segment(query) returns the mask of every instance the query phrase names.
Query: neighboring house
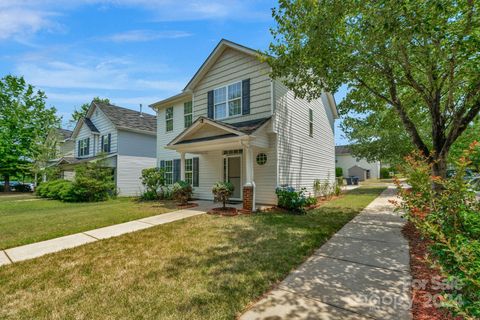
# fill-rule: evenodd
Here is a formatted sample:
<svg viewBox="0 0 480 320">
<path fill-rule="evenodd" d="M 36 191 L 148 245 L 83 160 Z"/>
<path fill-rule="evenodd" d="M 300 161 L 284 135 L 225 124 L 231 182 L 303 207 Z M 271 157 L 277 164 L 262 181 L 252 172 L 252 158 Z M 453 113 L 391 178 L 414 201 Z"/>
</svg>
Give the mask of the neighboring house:
<svg viewBox="0 0 480 320">
<path fill-rule="evenodd" d="M 232 199 L 243 202 L 244 210 L 255 209 L 255 204 L 276 204 L 275 190 L 277 186 L 288 185 L 298 188 L 304 188 L 313 193 L 313 184 L 315 179 L 335 181 L 334 121 L 338 116 L 333 96 L 329 93 L 324 93 L 321 98 L 310 102 L 298 98 L 279 81 L 269 78 L 270 66 L 259 60 L 257 51 L 226 40 L 221 40 L 181 93 L 150 105 L 157 113 L 157 150 L 158 166 L 165 168 L 168 184 L 184 179 L 194 186 L 194 197 L 202 199 L 214 199 L 211 190 L 214 182 L 228 180 L 236 187 Z"/>
<path fill-rule="evenodd" d="M 343 174 L 344 177 L 348 177 L 353 176 L 359 177 L 359 180 L 362 181 L 369 179 L 380 179 L 380 171 L 381 165 L 379 161 L 369 162 L 365 159 L 356 157 L 351 154 L 350 147 L 347 145 L 344 146 L 336 146 L 335 149 L 336 163 L 336 167 L 342 168 Z"/>
<path fill-rule="evenodd" d="M 140 181 L 141 171 L 146 168 L 156 167 L 156 117 L 151 115 L 120 107 L 96 102 L 92 102 L 85 117 L 78 121 L 71 137 L 75 147 L 72 156 L 66 156 L 56 162 L 61 168 L 65 178 L 73 178 L 75 166 L 81 163 L 100 160 L 107 166 L 112 168 L 119 195 L 129 196 L 138 195 L 144 190 Z"/>
</svg>

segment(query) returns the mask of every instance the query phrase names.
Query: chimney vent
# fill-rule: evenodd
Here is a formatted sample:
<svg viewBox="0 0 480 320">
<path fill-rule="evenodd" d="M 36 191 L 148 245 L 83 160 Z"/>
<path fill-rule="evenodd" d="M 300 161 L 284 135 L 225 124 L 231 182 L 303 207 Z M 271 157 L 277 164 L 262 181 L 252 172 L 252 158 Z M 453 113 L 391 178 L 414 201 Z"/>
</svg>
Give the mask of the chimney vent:
<svg viewBox="0 0 480 320">
<path fill-rule="evenodd" d="M 142 108 L 142 104 L 138 105 L 140 106 L 140 117 L 143 117 Z"/>
</svg>

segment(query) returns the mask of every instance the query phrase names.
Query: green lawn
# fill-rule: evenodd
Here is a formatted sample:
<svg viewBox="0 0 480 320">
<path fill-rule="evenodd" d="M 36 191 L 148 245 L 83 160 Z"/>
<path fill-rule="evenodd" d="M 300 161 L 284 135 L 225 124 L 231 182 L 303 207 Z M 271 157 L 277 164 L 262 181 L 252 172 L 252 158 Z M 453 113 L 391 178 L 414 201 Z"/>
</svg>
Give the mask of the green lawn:
<svg viewBox="0 0 480 320">
<path fill-rule="evenodd" d="M 229 217 L 202 215 L 97 242 L 16 264 L 0 267 L 0 318 L 13 319 L 233 319 L 301 263 L 382 191 L 382 187 L 370 188 L 363 187 L 350 192 L 346 195 L 302 216 L 279 213 L 267 213 Z"/>
<path fill-rule="evenodd" d="M 91 203 L 66 203 L 55 200 L 40 199 L 30 195 L 17 195 L 13 196 L 0 196 L 0 249 L 8 248 L 44 240 L 123 222 L 172 211 L 174 207 L 172 203 L 139 202 L 131 198 L 119 198 L 103 202 Z"/>
</svg>

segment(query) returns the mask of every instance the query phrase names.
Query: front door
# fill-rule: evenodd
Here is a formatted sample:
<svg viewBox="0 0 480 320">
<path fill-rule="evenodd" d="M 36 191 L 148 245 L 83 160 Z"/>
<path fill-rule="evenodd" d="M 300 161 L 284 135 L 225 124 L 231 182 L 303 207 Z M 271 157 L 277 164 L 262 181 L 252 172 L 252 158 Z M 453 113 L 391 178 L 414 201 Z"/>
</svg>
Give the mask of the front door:
<svg viewBox="0 0 480 320">
<path fill-rule="evenodd" d="M 231 156 L 226 158 L 226 180 L 233 184 L 234 188 L 234 193 L 233 191 L 232 199 L 241 200 L 242 185 L 241 176 L 241 156 Z"/>
</svg>

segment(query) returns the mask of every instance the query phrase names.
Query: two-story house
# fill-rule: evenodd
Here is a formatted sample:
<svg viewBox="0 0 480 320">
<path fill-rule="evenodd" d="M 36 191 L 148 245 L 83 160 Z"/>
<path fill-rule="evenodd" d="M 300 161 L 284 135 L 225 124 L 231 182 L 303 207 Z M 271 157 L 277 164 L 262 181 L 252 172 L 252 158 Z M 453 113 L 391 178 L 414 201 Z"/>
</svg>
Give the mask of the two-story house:
<svg viewBox="0 0 480 320">
<path fill-rule="evenodd" d="M 290 185 L 296 188 L 305 188 L 312 193 L 314 179 L 329 179 L 333 183 L 335 175 L 334 121 L 338 116 L 334 99 L 330 93 L 324 93 L 321 98 L 310 102 L 298 98 L 279 81 L 269 78 L 270 66 L 260 61 L 257 51 L 226 40 L 221 40 L 181 93 L 150 105 L 157 113 L 157 152 L 158 166 L 165 168 L 167 181 L 171 183 L 181 179 L 190 182 L 194 188 L 194 197 L 202 199 L 212 199 L 211 186 L 218 181 L 230 181 L 235 187 L 233 199 L 243 201 L 244 210 L 255 210 L 255 204 L 276 204 L 275 187 L 282 185 Z"/>
<path fill-rule="evenodd" d="M 84 162 L 101 160 L 105 166 L 111 167 L 119 195 L 126 196 L 140 195 L 144 191 L 140 179 L 142 169 L 156 167 L 156 117 L 151 115 L 113 105 L 96 102 L 92 102 L 85 117 L 78 121 L 71 136 L 74 146 L 73 155 L 69 157 L 64 157 L 57 162 L 61 169 L 65 178 L 73 178 L 75 166 Z"/>
</svg>

